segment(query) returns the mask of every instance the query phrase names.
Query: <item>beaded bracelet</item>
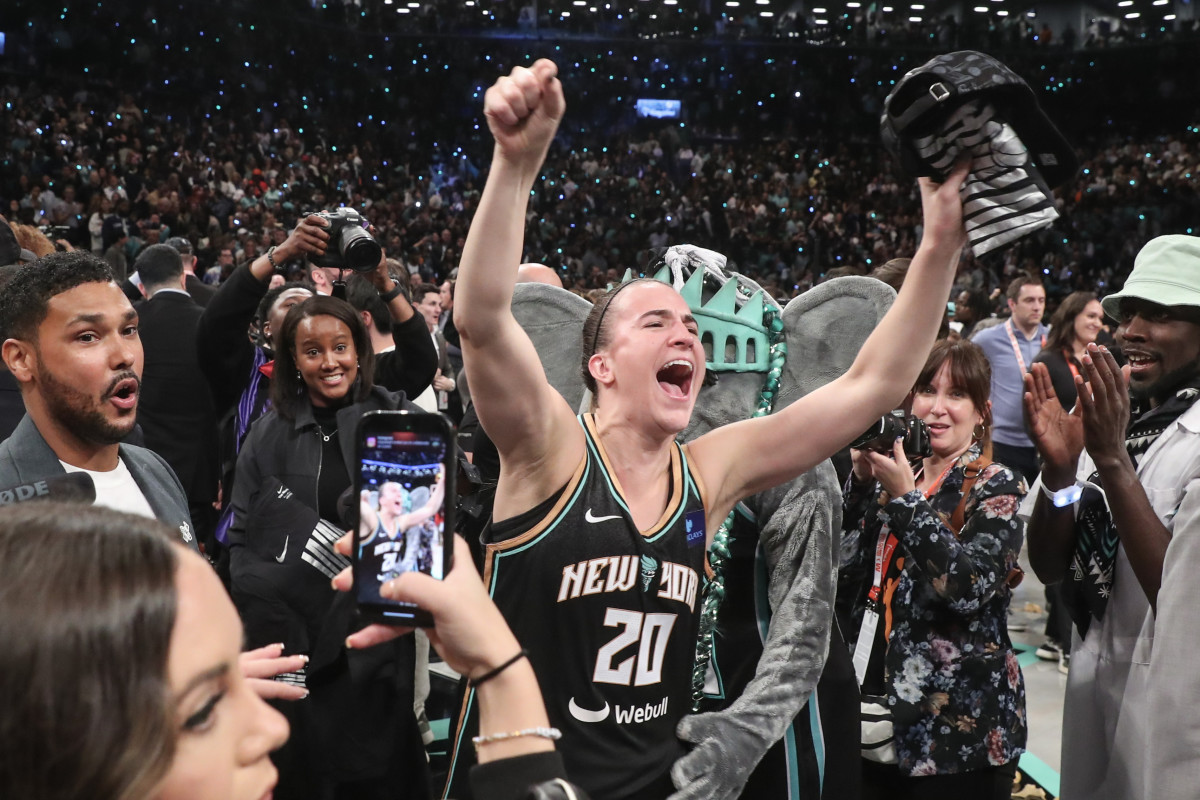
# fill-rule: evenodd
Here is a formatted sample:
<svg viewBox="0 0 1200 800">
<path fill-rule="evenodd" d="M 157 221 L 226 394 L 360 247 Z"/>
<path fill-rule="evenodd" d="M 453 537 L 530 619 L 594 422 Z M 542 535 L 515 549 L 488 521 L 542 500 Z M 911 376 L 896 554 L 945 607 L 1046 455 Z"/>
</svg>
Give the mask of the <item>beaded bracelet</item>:
<svg viewBox="0 0 1200 800">
<path fill-rule="evenodd" d="M 485 744 L 517 738 L 528 737 L 537 737 L 555 741 L 561 739 L 562 733 L 558 728 L 538 726 L 514 731 L 475 736 L 471 739 L 476 749 Z"/>
<path fill-rule="evenodd" d="M 266 255 L 267 259 L 274 271 L 279 271 L 279 265 L 275 261 L 273 257 L 276 247 L 272 246 L 267 250 Z"/>
<path fill-rule="evenodd" d="M 524 658 L 528 657 L 528 652 L 522 648 L 516 655 L 493 669 L 474 679 L 470 679 L 469 682 L 472 687 L 477 687 L 486 682 L 494 678 L 505 670 Z"/>
</svg>

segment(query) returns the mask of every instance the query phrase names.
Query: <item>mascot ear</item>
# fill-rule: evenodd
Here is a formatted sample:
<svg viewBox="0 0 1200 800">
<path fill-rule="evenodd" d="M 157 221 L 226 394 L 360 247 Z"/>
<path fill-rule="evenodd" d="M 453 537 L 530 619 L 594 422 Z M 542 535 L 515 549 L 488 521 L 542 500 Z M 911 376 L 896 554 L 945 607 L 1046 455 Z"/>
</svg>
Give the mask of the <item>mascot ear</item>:
<svg viewBox="0 0 1200 800">
<path fill-rule="evenodd" d="M 895 300 L 896 294 L 891 287 L 876 279 L 857 276 L 847 276 L 822 283 L 790 301 L 784 309 L 783 318 L 787 335 L 788 354 L 774 407 L 777 411 L 845 373 L 853 362 L 863 344 Z"/>
<path fill-rule="evenodd" d="M 520 283 L 515 286 L 512 308 L 514 316 L 531 340 L 540 358 L 548 381 L 566 400 L 570 408 L 579 409 L 586 390 L 580 371 L 583 350 L 582 337 L 583 324 L 592 307 L 591 303 L 565 289 L 541 283 Z"/>
</svg>

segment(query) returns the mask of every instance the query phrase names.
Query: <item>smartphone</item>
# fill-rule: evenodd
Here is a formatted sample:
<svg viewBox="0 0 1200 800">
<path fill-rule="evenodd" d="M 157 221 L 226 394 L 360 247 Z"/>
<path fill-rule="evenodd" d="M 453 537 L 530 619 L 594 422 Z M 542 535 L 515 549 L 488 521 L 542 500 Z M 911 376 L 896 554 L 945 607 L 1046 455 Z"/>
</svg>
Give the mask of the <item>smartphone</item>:
<svg viewBox="0 0 1200 800">
<path fill-rule="evenodd" d="M 452 567 L 454 480 L 456 474 L 454 425 L 442 414 L 399 411 L 368 412 L 360 420 L 357 433 L 357 469 L 355 487 L 358 503 L 355 545 L 352 550 L 354 591 L 360 616 L 365 620 L 395 625 L 432 627 L 432 615 L 415 605 L 384 599 L 379 592 L 382 584 L 407 571 L 420 571 L 440 581 Z"/>
</svg>

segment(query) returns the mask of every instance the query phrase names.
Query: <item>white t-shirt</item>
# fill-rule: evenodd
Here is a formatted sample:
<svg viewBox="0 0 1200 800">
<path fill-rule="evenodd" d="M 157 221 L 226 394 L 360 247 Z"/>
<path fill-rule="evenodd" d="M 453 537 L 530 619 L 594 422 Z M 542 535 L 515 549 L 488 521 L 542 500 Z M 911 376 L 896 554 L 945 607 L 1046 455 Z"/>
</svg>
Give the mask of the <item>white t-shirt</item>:
<svg viewBox="0 0 1200 800">
<path fill-rule="evenodd" d="M 153 519 L 157 518 L 147 499 L 135 481 L 125 463 L 119 457 L 117 467 L 110 471 L 94 471 L 84 469 L 59 461 L 67 473 L 85 473 L 93 479 L 96 491 L 96 499 L 94 505 L 107 507 L 119 511 Z"/>
</svg>

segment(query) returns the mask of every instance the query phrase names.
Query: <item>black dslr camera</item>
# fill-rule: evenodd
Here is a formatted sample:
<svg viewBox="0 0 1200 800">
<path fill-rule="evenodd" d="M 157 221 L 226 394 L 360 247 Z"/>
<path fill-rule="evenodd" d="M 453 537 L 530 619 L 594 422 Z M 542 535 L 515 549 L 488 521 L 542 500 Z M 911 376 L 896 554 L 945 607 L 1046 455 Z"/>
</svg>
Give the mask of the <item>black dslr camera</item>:
<svg viewBox="0 0 1200 800">
<path fill-rule="evenodd" d="M 318 267 L 361 272 L 372 272 L 377 268 L 382 257 L 382 248 L 367 230 L 368 221 L 354 209 L 340 208 L 329 212 L 317 212 L 328 224 L 327 231 L 331 239 L 324 256 L 310 256 L 310 262 Z"/>
<path fill-rule="evenodd" d="M 852 449 L 867 450 L 890 456 L 894 451 L 894 445 L 897 438 L 903 438 L 903 450 L 910 460 L 929 458 L 932 454 L 932 447 L 928 428 L 924 421 L 914 416 L 905 416 L 901 411 L 895 411 L 882 417 L 849 445 Z"/>
</svg>

